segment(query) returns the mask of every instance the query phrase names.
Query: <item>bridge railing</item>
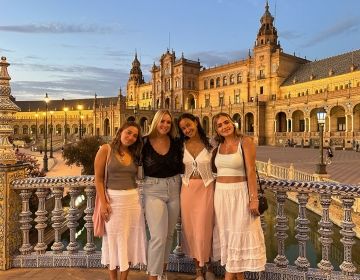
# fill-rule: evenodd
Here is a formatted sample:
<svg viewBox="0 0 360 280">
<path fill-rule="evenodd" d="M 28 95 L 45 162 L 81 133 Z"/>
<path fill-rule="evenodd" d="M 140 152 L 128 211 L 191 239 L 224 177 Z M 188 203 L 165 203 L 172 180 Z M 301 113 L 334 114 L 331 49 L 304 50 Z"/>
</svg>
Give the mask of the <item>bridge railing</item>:
<svg viewBox="0 0 360 280">
<path fill-rule="evenodd" d="M 272 263 L 267 264 L 265 275 L 266 279 L 284 278 L 295 279 L 294 275 L 322 279 L 335 278 L 344 276 L 359 279 L 352 258 L 352 247 L 355 239 L 354 226 L 351 209 L 356 198 L 360 197 L 360 187 L 330 182 L 309 182 L 262 178 L 262 184 L 274 194 L 276 199 L 276 207 L 275 228 L 277 244 L 277 255 Z M 92 216 L 94 208 L 95 189 L 93 176 L 75 176 L 73 177 L 31 178 L 14 180 L 11 187 L 20 195 L 22 202 L 22 209 L 18 216 L 19 227 L 22 237 L 22 242 L 17 255 L 12 256 L 11 267 L 101 267 L 100 260 L 100 252 L 96 250 L 94 241 Z M 329 258 L 333 240 L 332 236 L 335 229 L 331 220 L 329 208 L 333 202 L 331 197 L 337 195 L 342 203 L 343 215 L 340 233 L 343 246 L 343 260 L 340 266 L 341 272 L 334 272 L 334 268 Z M 299 252 L 294 266 L 289 266 L 289 261 L 285 255 L 286 246 L 285 242 L 288 236 L 289 223 L 284 202 L 288 199 L 288 192 L 297 192 L 298 208 L 298 216 L 296 220 L 295 229 Z M 178 222 L 177 229 L 177 246 L 170 260 L 170 270 L 179 270 L 183 272 L 189 272 L 193 271 L 192 261 L 183 257 L 181 250 L 181 226 Z M 306 247 L 310 231 L 318 231 L 320 238 L 322 257 L 321 261 L 317 264 L 318 269 L 310 268 Z M 305 210 L 311 194 L 318 194 L 322 215 L 317 229 L 308 227 L 309 222 Z M 86 243 L 81 249 L 76 237 L 76 232 L 80 219 L 84 219 L 86 231 Z M 45 228 L 52 226 L 54 243 L 50 248 L 44 241 Z M 50 212 L 45 209 L 45 200 L 49 193 L 53 194 L 55 200 L 54 207 Z M 62 242 L 61 235 L 61 229 L 65 224 L 69 231 L 70 239 L 67 245 Z M 78 196 L 85 194 L 86 207 L 82 214 L 77 202 Z M 65 190 L 70 196 L 69 208 L 65 211 L 61 201 Z M 30 199 L 33 195 L 38 199 L 38 208 L 33 214 L 30 210 Z M 30 230 L 35 230 L 37 237 L 36 242 L 30 243 Z M 265 167 L 259 164 L 259 170 Z M 282 275 L 273 276 L 281 272 Z M 250 274 L 249 278 L 255 279 Z"/>
</svg>

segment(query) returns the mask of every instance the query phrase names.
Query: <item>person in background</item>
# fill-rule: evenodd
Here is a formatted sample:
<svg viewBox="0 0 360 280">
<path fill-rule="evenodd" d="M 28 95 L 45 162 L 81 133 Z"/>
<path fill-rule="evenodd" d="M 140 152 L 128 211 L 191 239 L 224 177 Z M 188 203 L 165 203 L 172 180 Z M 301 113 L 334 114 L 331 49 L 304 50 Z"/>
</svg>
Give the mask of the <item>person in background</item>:
<svg viewBox="0 0 360 280">
<path fill-rule="evenodd" d="M 214 198 L 215 218 L 214 236 L 213 240 L 214 260 L 220 259 L 226 270 L 225 276 L 225 280 L 230 280 L 235 279 L 240 280 L 244 279 L 244 271 L 250 271 L 255 272 L 265 270 L 266 258 L 266 252 L 263 232 L 261 227 L 257 186 L 255 166 L 256 150 L 252 138 L 243 136 L 238 133 L 234 122 L 228 114 L 224 113 L 219 113 L 213 117 L 213 126 L 216 132 L 217 140 L 219 144 L 215 158 L 215 163 L 217 170 L 217 174 Z"/>
<path fill-rule="evenodd" d="M 95 182 L 96 190 L 101 202 L 100 209 L 101 216 L 105 221 L 105 234 L 102 240 L 102 247 L 101 264 L 108 266 L 110 279 L 117 280 L 118 268 L 120 271 L 120 280 L 126 280 L 129 272 L 129 264 L 146 264 L 146 237 L 144 215 L 140 202 L 139 195 L 135 178 L 137 171 L 137 162 L 140 155 L 142 145 L 139 126 L 133 122 L 126 122 L 117 132 L 111 143 L 101 146 L 95 158 L 94 166 L 95 168 Z M 105 197 L 107 192 L 109 200 Z"/>
<path fill-rule="evenodd" d="M 177 137 L 176 128 L 173 123 L 171 113 L 167 110 L 160 110 L 155 114 L 148 133 L 143 139 L 144 143 L 142 154 L 143 164 L 145 177 L 142 183 L 146 221 L 149 229 L 150 235 L 147 258 L 148 262 L 147 269 L 149 276 L 149 280 L 163 279 L 167 279 L 166 269 L 173 239 L 173 234 L 179 215 L 179 197 L 181 181 L 180 175 L 183 169 L 182 160 L 182 145 Z"/>
<path fill-rule="evenodd" d="M 193 115 L 188 113 L 184 113 L 179 117 L 178 122 L 180 137 L 184 143 L 184 152 L 183 161 L 185 168 L 182 183 L 180 199 L 181 209 L 182 232 L 183 236 L 182 243 L 184 253 L 194 259 L 196 270 L 196 280 L 204 280 L 204 275 L 207 280 L 212 280 L 216 278 L 211 270 L 210 259 L 212 252 L 212 236 L 214 225 L 214 179 L 211 167 L 212 147 L 202 127 L 198 118 Z M 207 269 L 205 270 L 205 263 Z"/>
</svg>

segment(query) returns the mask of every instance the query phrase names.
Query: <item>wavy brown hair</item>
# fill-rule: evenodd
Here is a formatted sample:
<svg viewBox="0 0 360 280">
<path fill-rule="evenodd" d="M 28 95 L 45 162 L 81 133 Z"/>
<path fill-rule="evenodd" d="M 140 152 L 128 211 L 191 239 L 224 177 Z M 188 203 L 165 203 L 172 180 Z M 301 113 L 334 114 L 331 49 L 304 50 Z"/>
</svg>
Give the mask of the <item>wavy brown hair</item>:
<svg viewBox="0 0 360 280">
<path fill-rule="evenodd" d="M 113 150 L 119 151 L 121 144 L 121 134 L 125 129 L 129 127 L 133 127 L 137 128 L 138 132 L 138 135 L 136 140 L 133 144 L 128 147 L 130 153 L 133 158 L 135 163 L 138 164 L 139 162 L 142 146 L 141 128 L 140 127 L 137 123 L 129 121 L 127 121 L 118 129 L 115 136 L 111 142 L 110 145 Z"/>
</svg>

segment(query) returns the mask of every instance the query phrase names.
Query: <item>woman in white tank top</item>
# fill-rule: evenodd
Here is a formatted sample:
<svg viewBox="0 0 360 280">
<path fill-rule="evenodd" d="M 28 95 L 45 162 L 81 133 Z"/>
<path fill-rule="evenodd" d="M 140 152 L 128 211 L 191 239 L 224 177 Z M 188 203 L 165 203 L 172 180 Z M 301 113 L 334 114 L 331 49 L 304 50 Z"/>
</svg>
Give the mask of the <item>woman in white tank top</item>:
<svg viewBox="0 0 360 280">
<path fill-rule="evenodd" d="M 180 199 L 183 240 L 182 245 L 185 254 L 194 259 L 196 270 L 196 280 L 204 280 L 204 276 L 208 280 L 214 280 L 215 277 L 211 270 L 210 261 L 212 250 L 212 236 L 214 224 L 214 205 L 213 201 L 214 193 L 214 179 L 211 168 L 211 157 L 213 148 L 209 142 L 198 118 L 193 115 L 188 113 L 183 113 L 178 120 L 178 125 L 181 137 L 184 142 L 184 152 L 183 161 L 185 168 L 184 176 L 182 178 L 182 183 Z"/>
<path fill-rule="evenodd" d="M 225 113 L 219 113 L 213 117 L 213 126 L 216 132 L 216 139 L 219 144 L 215 158 L 215 165 L 217 169 L 217 174 L 214 198 L 215 220 L 213 243 L 214 259 L 221 260 L 221 265 L 224 265 L 226 271 L 225 280 L 230 280 L 235 279 L 240 280 L 244 279 L 243 271 L 264 271 L 266 262 L 266 255 L 263 231 L 262 231 L 258 209 L 259 204 L 255 168 L 256 150 L 252 138 L 242 136 L 237 133 L 235 124 L 229 115 Z M 245 164 L 243 158 L 245 158 Z"/>
</svg>

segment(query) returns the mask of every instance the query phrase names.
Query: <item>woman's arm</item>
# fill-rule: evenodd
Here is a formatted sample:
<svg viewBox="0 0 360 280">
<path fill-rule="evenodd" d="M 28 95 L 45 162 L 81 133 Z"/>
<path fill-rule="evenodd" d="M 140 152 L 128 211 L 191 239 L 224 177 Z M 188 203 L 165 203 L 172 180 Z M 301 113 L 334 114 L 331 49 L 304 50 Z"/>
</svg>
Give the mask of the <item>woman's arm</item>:
<svg viewBox="0 0 360 280">
<path fill-rule="evenodd" d="M 94 163 L 95 177 L 95 182 L 96 192 L 99 197 L 101 205 L 100 207 L 101 209 L 101 214 L 102 218 L 106 221 L 108 221 L 111 213 L 111 209 L 109 204 L 105 196 L 105 188 L 104 183 L 105 173 L 105 169 L 107 157 L 108 152 L 110 148 L 109 144 L 101 146 L 96 155 Z"/>
<path fill-rule="evenodd" d="M 256 148 L 252 138 L 248 137 L 244 137 L 243 139 L 242 146 L 244 154 L 246 170 L 248 188 L 249 198 L 249 207 L 252 214 L 257 215 L 261 215 L 258 211 L 259 202 L 258 199 L 257 181 L 256 176 L 256 167 L 255 163 L 256 157 Z"/>
</svg>

